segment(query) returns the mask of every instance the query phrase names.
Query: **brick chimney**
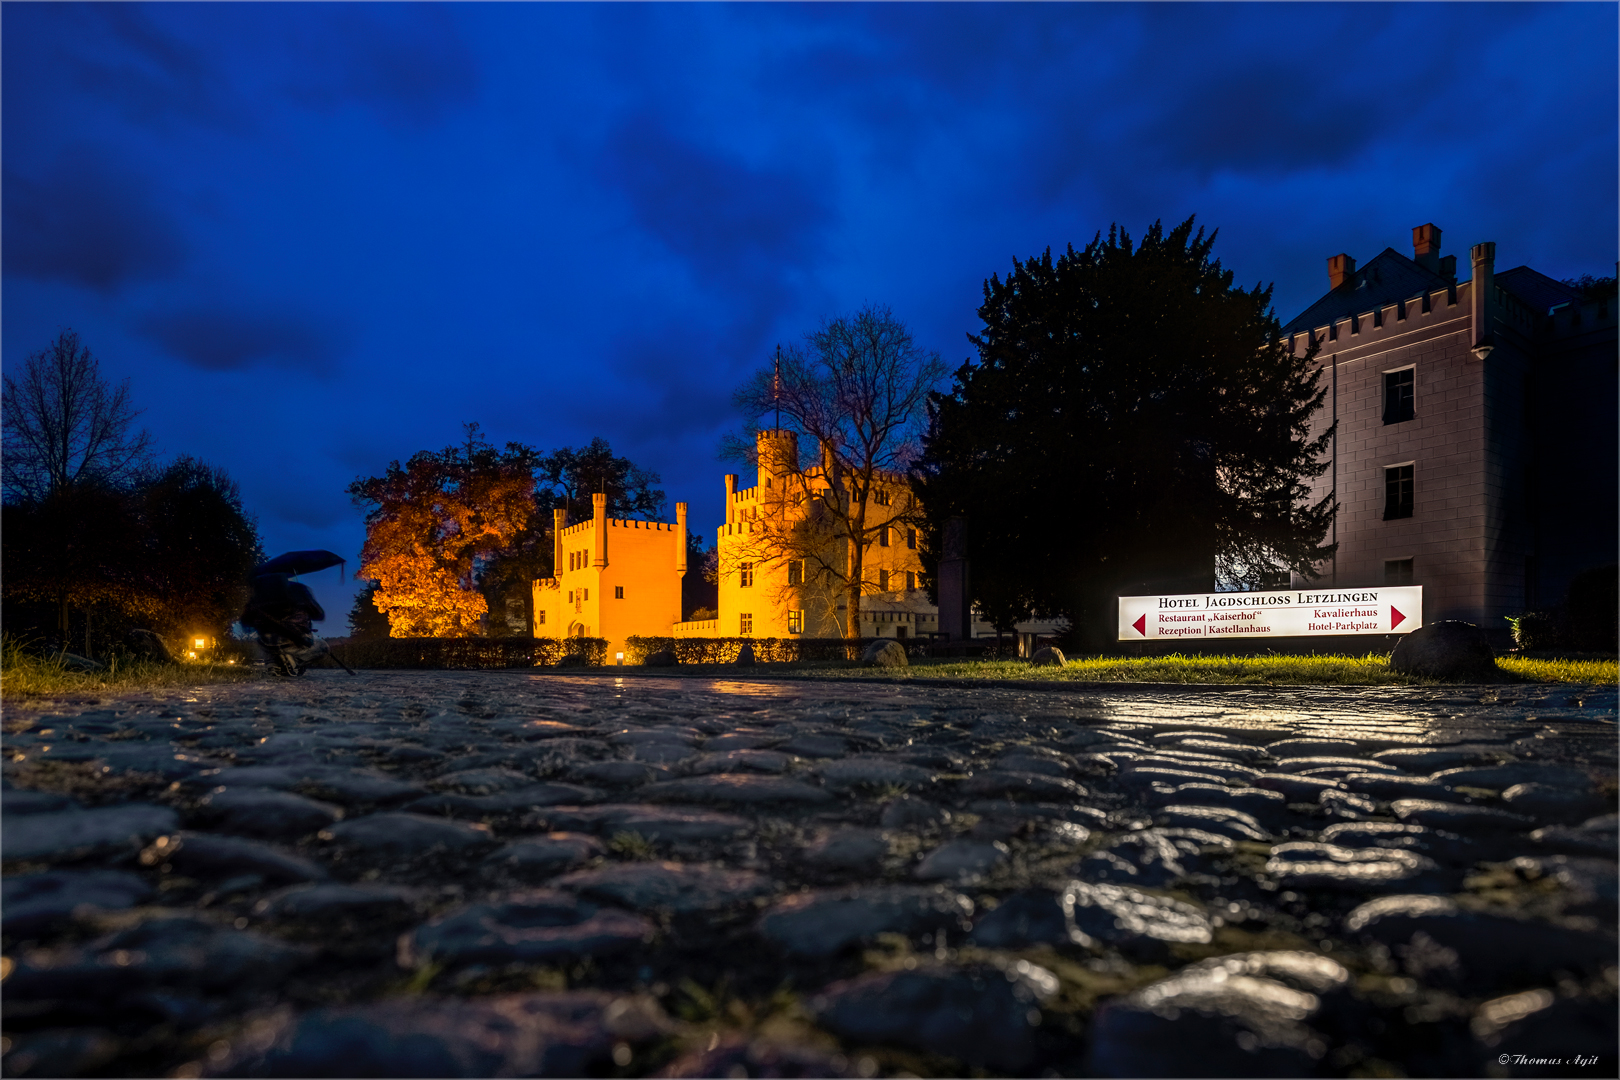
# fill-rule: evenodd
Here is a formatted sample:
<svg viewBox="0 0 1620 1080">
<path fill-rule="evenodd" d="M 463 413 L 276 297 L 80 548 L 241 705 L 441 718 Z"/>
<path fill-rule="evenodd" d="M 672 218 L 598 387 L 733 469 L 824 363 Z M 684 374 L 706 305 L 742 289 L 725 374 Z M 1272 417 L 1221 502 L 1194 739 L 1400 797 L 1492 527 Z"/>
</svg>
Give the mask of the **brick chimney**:
<svg viewBox="0 0 1620 1080">
<path fill-rule="evenodd" d="M 1355 259 L 1347 254 L 1342 253 L 1328 258 L 1328 264 L 1330 283 L 1330 288 L 1336 290 L 1354 275 L 1356 264 Z"/>
<path fill-rule="evenodd" d="M 1442 273 L 1440 253 L 1441 245 L 1441 228 L 1431 223 L 1413 227 L 1414 261 L 1431 272 L 1438 274 Z"/>
</svg>

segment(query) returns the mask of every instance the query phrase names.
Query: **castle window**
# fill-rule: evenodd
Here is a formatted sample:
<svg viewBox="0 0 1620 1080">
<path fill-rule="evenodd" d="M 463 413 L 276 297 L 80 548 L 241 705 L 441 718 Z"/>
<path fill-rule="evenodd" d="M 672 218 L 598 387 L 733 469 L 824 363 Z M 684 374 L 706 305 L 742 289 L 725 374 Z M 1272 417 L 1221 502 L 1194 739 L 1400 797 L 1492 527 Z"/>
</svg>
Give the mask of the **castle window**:
<svg viewBox="0 0 1620 1080">
<path fill-rule="evenodd" d="M 879 592 L 887 592 L 889 588 L 890 571 L 886 569 L 881 569 L 878 574 Z"/>
<path fill-rule="evenodd" d="M 753 619 L 751 613 L 741 613 L 740 618 L 739 633 L 743 636 L 748 636 L 752 634 L 753 630 Z"/>
<path fill-rule="evenodd" d="M 615 586 L 615 599 L 624 599 L 624 586 Z"/>
<path fill-rule="evenodd" d="M 568 602 L 570 603 L 574 602 L 574 591 L 570 590 L 568 593 Z"/>
<path fill-rule="evenodd" d="M 1413 558 L 1384 560 L 1384 585 L 1389 586 L 1410 586 L 1413 582 Z"/>
<path fill-rule="evenodd" d="M 1412 517 L 1414 512 L 1414 464 L 1408 463 L 1403 465 L 1393 466 L 1384 468 L 1385 476 L 1386 502 L 1384 516 L 1385 521 Z"/>
<path fill-rule="evenodd" d="M 916 590 L 916 576 L 915 572 L 907 571 L 905 574 L 905 588 L 908 592 Z"/>
<path fill-rule="evenodd" d="M 891 505 L 891 493 L 885 490 L 879 489 L 874 494 L 874 499 L 877 505 L 886 506 Z"/>
<path fill-rule="evenodd" d="M 1384 384 L 1384 400 L 1383 423 L 1387 425 L 1407 421 L 1414 418 L 1415 368 L 1409 367 L 1401 370 L 1385 372 L 1383 376 Z"/>
<path fill-rule="evenodd" d="M 788 563 L 787 572 L 787 582 L 790 586 L 803 584 L 803 560 L 794 560 Z"/>
<path fill-rule="evenodd" d="M 914 528 L 908 528 L 906 531 L 906 543 L 908 548 L 914 550 L 917 548 L 917 530 Z"/>
<path fill-rule="evenodd" d="M 543 609 L 536 612 L 536 619 L 537 625 L 546 625 L 546 613 Z"/>
<path fill-rule="evenodd" d="M 582 599 L 588 602 L 589 598 L 589 590 L 585 588 L 582 592 Z"/>
<path fill-rule="evenodd" d="M 739 567 L 740 587 L 751 587 L 754 580 L 754 571 L 752 563 L 742 563 Z"/>
<path fill-rule="evenodd" d="M 803 633 L 804 625 L 804 614 L 803 610 L 790 610 L 788 613 L 788 632 L 796 634 Z"/>
<path fill-rule="evenodd" d="M 890 547 L 890 529 L 886 526 L 878 529 L 878 546 L 883 547 Z"/>
</svg>

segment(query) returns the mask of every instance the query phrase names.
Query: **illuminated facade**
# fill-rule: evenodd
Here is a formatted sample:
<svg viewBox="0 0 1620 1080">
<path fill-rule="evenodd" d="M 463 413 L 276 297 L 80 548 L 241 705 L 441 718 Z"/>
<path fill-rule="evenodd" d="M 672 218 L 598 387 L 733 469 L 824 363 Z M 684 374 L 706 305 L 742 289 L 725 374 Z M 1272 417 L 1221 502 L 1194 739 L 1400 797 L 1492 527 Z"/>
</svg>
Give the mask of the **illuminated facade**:
<svg viewBox="0 0 1620 1080">
<path fill-rule="evenodd" d="M 759 464 L 755 486 L 739 489 L 736 474 L 726 476 L 726 520 L 716 531 L 719 560 L 718 619 L 681 622 L 681 580 L 687 569 L 687 503 L 677 503 L 675 524 L 607 518 L 605 495 L 594 495 L 592 519 L 570 525 L 563 510 L 554 510 L 554 577 L 533 582 L 535 637 L 605 637 L 609 664 L 631 636 L 825 638 L 847 637 L 849 543 L 825 525 L 819 509 L 834 497 L 825 467 L 799 468 L 797 436 L 787 431 L 764 431 L 758 435 Z M 939 614 L 922 589 L 918 530 L 905 522 L 912 495 L 904 475 L 879 472 L 870 481 L 866 522 L 870 537 L 863 556 L 860 637 L 926 638 L 939 632 Z M 1054 623 L 1018 623 L 1019 632 L 1051 633 Z M 994 636 L 994 627 L 974 616 L 973 636 Z"/>
<path fill-rule="evenodd" d="M 554 510 L 554 564 L 557 576 L 533 582 L 536 637 L 606 637 L 610 664 L 624 648 L 627 636 L 666 636 L 681 616 L 681 581 L 686 569 L 686 503 L 676 503 L 676 523 L 613 519 L 606 516 L 606 495 L 594 494 L 592 519 L 569 526 L 564 510 Z"/>
<path fill-rule="evenodd" d="M 784 430 L 764 430 L 757 435 L 757 470 L 753 487 L 739 488 L 737 474 L 726 475 L 726 519 L 716 532 L 719 560 L 718 619 L 676 625 L 675 636 L 726 636 L 835 638 L 848 636 L 848 585 L 852 564 L 849 540 L 832 523 L 858 485 L 867 487 L 864 523 L 868 538 L 862 558 L 859 637 L 926 638 L 939 632 L 939 613 L 922 588 L 918 530 L 906 521 L 913 496 L 904 474 L 878 471 L 860 485 L 846 479 L 835 493 L 826 463 L 801 469 L 797 434 Z M 973 636 L 994 635 L 994 627 L 974 616 Z M 1020 631 L 1050 633 L 1053 623 L 1018 624 Z"/>
<path fill-rule="evenodd" d="M 1440 229 L 1429 223 L 1414 229 L 1412 258 L 1388 248 L 1360 269 L 1348 254 L 1329 258 L 1330 292 L 1283 328 L 1298 356 L 1315 340 L 1328 396 L 1315 422 L 1315 434 L 1337 423 L 1328 470 L 1314 485 L 1311 500 L 1336 491 L 1340 508 L 1333 536 L 1340 546 L 1318 583 L 1344 587 L 1411 584 L 1425 587 L 1425 622 L 1457 617 L 1500 632 L 1505 616 L 1559 602 L 1572 577 L 1588 568 L 1614 563 L 1617 544 L 1616 314 L 1614 297 L 1592 297 L 1523 265 L 1496 273 L 1494 242 L 1472 247 L 1468 277 L 1458 279 L 1456 256 L 1440 257 Z"/>
</svg>

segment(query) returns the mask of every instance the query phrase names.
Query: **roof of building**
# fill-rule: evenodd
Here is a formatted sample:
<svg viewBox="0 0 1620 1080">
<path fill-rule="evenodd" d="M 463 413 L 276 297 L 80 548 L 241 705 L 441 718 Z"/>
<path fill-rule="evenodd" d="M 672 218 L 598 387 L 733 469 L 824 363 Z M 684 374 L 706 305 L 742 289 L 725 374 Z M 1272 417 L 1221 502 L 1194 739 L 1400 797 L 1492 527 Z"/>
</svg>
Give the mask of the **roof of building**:
<svg viewBox="0 0 1620 1080">
<path fill-rule="evenodd" d="M 1511 293 L 1531 308 L 1542 314 L 1548 313 L 1552 308 L 1579 298 L 1580 290 L 1553 279 L 1527 266 L 1521 266 L 1495 274 L 1494 279 L 1498 286 Z"/>
<path fill-rule="evenodd" d="M 1443 288 L 1452 283 L 1449 279 L 1424 267 L 1393 249 L 1388 248 L 1358 269 L 1342 284 L 1329 292 L 1282 328 L 1285 334 L 1306 332 L 1350 316 L 1363 313 Z"/>
</svg>

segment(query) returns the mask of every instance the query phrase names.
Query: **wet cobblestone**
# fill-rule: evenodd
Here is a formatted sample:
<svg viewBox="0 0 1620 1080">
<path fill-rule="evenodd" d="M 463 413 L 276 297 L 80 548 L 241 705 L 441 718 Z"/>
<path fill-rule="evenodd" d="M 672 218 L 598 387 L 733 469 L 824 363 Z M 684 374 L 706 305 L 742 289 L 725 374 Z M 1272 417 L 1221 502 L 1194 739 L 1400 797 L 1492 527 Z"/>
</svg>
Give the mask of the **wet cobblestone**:
<svg viewBox="0 0 1620 1080">
<path fill-rule="evenodd" d="M 299 682 L 209 687 L 98 704 L 7 709 L 4 745 L 4 1072 L 13 1076 L 966 1075 L 1519 1075 L 1503 1053 L 1596 1058 L 1561 1075 L 1616 1072 L 1616 693 L 1613 687 L 1046 689 L 736 678 L 320 671 Z"/>
</svg>

